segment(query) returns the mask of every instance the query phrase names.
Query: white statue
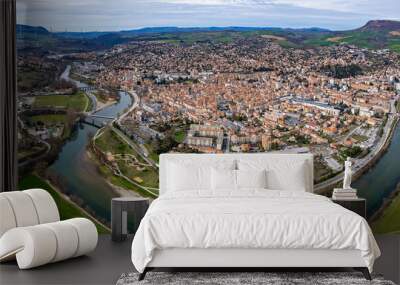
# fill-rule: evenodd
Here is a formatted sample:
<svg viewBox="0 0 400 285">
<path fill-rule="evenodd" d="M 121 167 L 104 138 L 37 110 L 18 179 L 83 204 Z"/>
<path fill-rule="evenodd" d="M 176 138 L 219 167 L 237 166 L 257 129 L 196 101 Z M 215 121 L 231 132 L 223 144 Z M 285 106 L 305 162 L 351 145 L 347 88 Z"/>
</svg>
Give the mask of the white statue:
<svg viewBox="0 0 400 285">
<path fill-rule="evenodd" d="M 347 160 L 345 162 L 344 178 L 343 183 L 343 189 L 353 189 L 351 188 L 352 176 L 352 168 L 351 170 L 352 163 L 349 156 L 348 158 L 347 156 Z"/>
</svg>

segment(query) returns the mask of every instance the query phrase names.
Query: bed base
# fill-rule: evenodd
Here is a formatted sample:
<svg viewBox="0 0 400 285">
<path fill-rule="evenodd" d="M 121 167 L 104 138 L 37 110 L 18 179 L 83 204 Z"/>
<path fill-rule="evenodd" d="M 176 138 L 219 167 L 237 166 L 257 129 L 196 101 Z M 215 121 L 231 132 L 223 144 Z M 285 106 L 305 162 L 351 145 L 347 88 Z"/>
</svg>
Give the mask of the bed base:
<svg viewBox="0 0 400 285">
<path fill-rule="evenodd" d="M 143 280 L 147 272 L 154 269 L 181 269 L 177 271 L 199 269 L 213 272 L 219 269 L 232 270 L 238 272 L 259 270 L 257 271 L 274 270 L 280 268 L 287 271 L 303 269 L 305 270 L 310 269 L 320 271 L 341 268 L 352 268 L 363 273 L 364 277 L 369 280 L 371 279 L 369 272 L 359 250 L 341 249 L 342 250 L 324 249 L 267 249 L 225 248 L 207 248 L 203 249 L 195 248 L 170 248 L 166 249 L 156 249 L 153 254 L 153 257 L 143 272 L 139 275 L 139 280 Z"/>
<path fill-rule="evenodd" d="M 245 271 L 252 272 L 268 272 L 272 270 L 272 269 L 278 271 L 290 271 L 294 269 L 293 267 L 291 268 L 228 268 L 230 269 L 224 268 L 201 268 L 201 270 L 200 271 L 205 272 L 211 272 L 218 271 L 222 269 L 225 271 L 232 272 L 247 272 Z M 372 280 L 371 276 L 367 267 L 353 267 L 352 269 L 356 271 L 360 271 L 363 275 L 366 280 Z M 139 274 L 138 281 L 140 281 L 144 280 L 145 276 L 146 276 L 147 272 L 157 269 L 164 269 L 171 270 L 172 268 L 160 268 L 146 267 L 143 272 Z M 198 269 L 199 268 L 191 268 L 185 267 L 184 270 L 179 270 L 182 271 L 188 271 L 189 268 L 192 271 L 199 271 Z M 316 268 L 307 268 L 304 270 L 311 269 L 318 269 Z M 178 268 L 173 268 L 174 269 L 176 270 Z M 300 268 L 295 268 L 298 269 Z"/>
</svg>

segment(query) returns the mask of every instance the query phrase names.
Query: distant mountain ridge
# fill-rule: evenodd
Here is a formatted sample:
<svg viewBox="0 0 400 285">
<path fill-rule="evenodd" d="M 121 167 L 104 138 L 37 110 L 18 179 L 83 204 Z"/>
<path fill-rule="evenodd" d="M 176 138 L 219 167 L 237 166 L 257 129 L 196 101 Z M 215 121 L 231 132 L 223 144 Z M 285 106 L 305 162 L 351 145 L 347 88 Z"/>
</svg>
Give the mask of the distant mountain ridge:
<svg viewBox="0 0 400 285">
<path fill-rule="evenodd" d="M 286 31 L 311 32 L 330 32 L 330 30 L 316 27 L 306 28 L 290 28 L 268 27 L 252 27 L 230 26 L 225 27 L 147 27 L 138 29 L 115 31 L 105 32 L 107 31 L 79 32 L 60 32 L 54 33 L 59 36 L 73 38 L 93 38 L 109 34 L 134 35 L 149 34 L 176 33 L 204 32 L 218 32 L 227 31 L 238 32 L 263 31 Z"/>
<path fill-rule="evenodd" d="M 16 28 L 17 34 L 20 33 L 27 33 L 44 34 L 50 34 L 50 33 L 46 28 L 39 26 L 33 26 L 17 24 Z"/>
<path fill-rule="evenodd" d="M 92 38 L 109 34 L 138 34 L 161 33 L 193 32 L 232 31 L 242 32 L 249 31 L 270 31 L 315 32 L 315 33 L 322 32 L 337 32 L 332 30 L 318 27 L 304 28 L 292 28 L 270 27 L 255 27 L 235 26 L 217 27 L 213 26 L 209 27 L 184 27 L 167 26 L 163 27 L 148 27 L 137 29 L 114 31 L 100 31 L 78 32 L 58 32 L 52 33 L 60 36 L 74 38 L 78 37 L 83 38 Z M 400 30 L 400 21 L 388 20 L 371 20 L 361 27 L 350 31 L 375 31 Z M 51 33 L 45 28 L 41 26 L 33 26 L 17 24 L 17 33 L 30 33 L 47 34 Z"/>
<path fill-rule="evenodd" d="M 386 20 L 373 20 L 369 21 L 363 26 L 360 28 L 355 30 L 366 31 L 380 31 L 378 30 L 385 31 L 389 31 L 400 30 L 400 21 Z"/>
<path fill-rule="evenodd" d="M 371 20 L 360 28 L 344 31 L 333 31 L 316 27 L 295 29 L 291 28 L 267 27 L 242 27 L 238 26 L 222 27 L 149 27 L 138 29 L 113 32 L 102 31 L 84 32 L 50 32 L 44 27 L 35 27 L 24 25 L 17 25 L 17 37 L 24 40 L 25 48 L 30 45 L 39 46 L 47 50 L 59 51 L 68 49 L 78 51 L 107 49 L 117 44 L 122 44 L 133 40 L 142 41 L 161 41 L 178 44 L 209 43 L 224 43 L 242 38 L 250 38 L 256 36 L 261 36 L 277 43 L 286 48 L 307 48 L 321 46 L 328 46 L 344 44 L 353 45 L 365 48 L 376 49 L 387 48 L 400 53 L 400 21 L 382 20 Z M 39 40 L 43 44 L 38 44 Z"/>
</svg>

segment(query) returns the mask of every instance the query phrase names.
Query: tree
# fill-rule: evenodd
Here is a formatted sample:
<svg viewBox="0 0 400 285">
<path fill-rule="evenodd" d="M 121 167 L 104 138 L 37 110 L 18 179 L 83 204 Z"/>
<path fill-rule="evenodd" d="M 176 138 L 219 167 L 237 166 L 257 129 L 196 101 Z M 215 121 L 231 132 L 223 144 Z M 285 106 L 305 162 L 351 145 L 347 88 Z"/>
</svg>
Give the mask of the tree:
<svg viewBox="0 0 400 285">
<path fill-rule="evenodd" d="M 348 78 L 348 77 L 352 77 L 363 74 L 362 68 L 358 65 L 357 64 L 353 64 L 345 65 L 336 64 L 334 65 L 326 65 L 322 67 L 321 66 L 321 71 L 325 73 L 329 76 L 339 79 Z"/>
<path fill-rule="evenodd" d="M 43 160 L 39 162 L 35 165 L 35 168 L 39 176 L 43 177 L 47 176 L 44 174 L 46 174 L 46 170 L 48 166 L 48 163 L 45 161 Z"/>
<path fill-rule="evenodd" d="M 160 138 L 155 138 L 152 143 L 152 147 L 157 154 L 165 153 L 170 151 L 172 149 L 178 145 L 178 144 L 175 140 L 174 133 L 169 131 L 165 133 L 165 136 L 163 140 L 158 139 Z"/>
<path fill-rule="evenodd" d="M 67 109 L 66 114 L 66 126 L 68 129 L 72 129 L 73 125 L 74 125 L 76 120 L 78 116 L 76 112 L 72 109 Z"/>
<path fill-rule="evenodd" d="M 341 151 L 343 157 L 349 157 L 354 158 L 358 156 L 362 153 L 362 148 L 358 146 L 354 146 L 350 148 L 346 148 Z"/>
</svg>

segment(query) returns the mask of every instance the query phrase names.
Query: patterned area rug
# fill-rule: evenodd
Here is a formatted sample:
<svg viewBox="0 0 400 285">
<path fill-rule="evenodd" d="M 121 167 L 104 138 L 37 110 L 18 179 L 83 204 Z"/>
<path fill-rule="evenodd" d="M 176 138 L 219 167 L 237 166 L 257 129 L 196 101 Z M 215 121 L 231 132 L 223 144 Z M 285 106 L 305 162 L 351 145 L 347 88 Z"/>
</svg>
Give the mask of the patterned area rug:
<svg viewBox="0 0 400 285">
<path fill-rule="evenodd" d="M 261 284 L 272 285 L 296 285 L 300 284 L 333 285 L 356 285 L 360 284 L 377 285 L 395 285 L 395 283 L 384 279 L 380 276 L 373 275 L 373 281 L 366 280 L 360 272 L 320 272 L 316 273 L 310 272 L 255 272 L 148 272 L 144 280 L 138 281 L 139 273 L 133 273 L 123 274 L 117 282 L 117 285 L 139 285 L 154 284 L 161 285 L 165 284 L 178 285 L 194 284 L 231 285 Z"/>
</svg>

